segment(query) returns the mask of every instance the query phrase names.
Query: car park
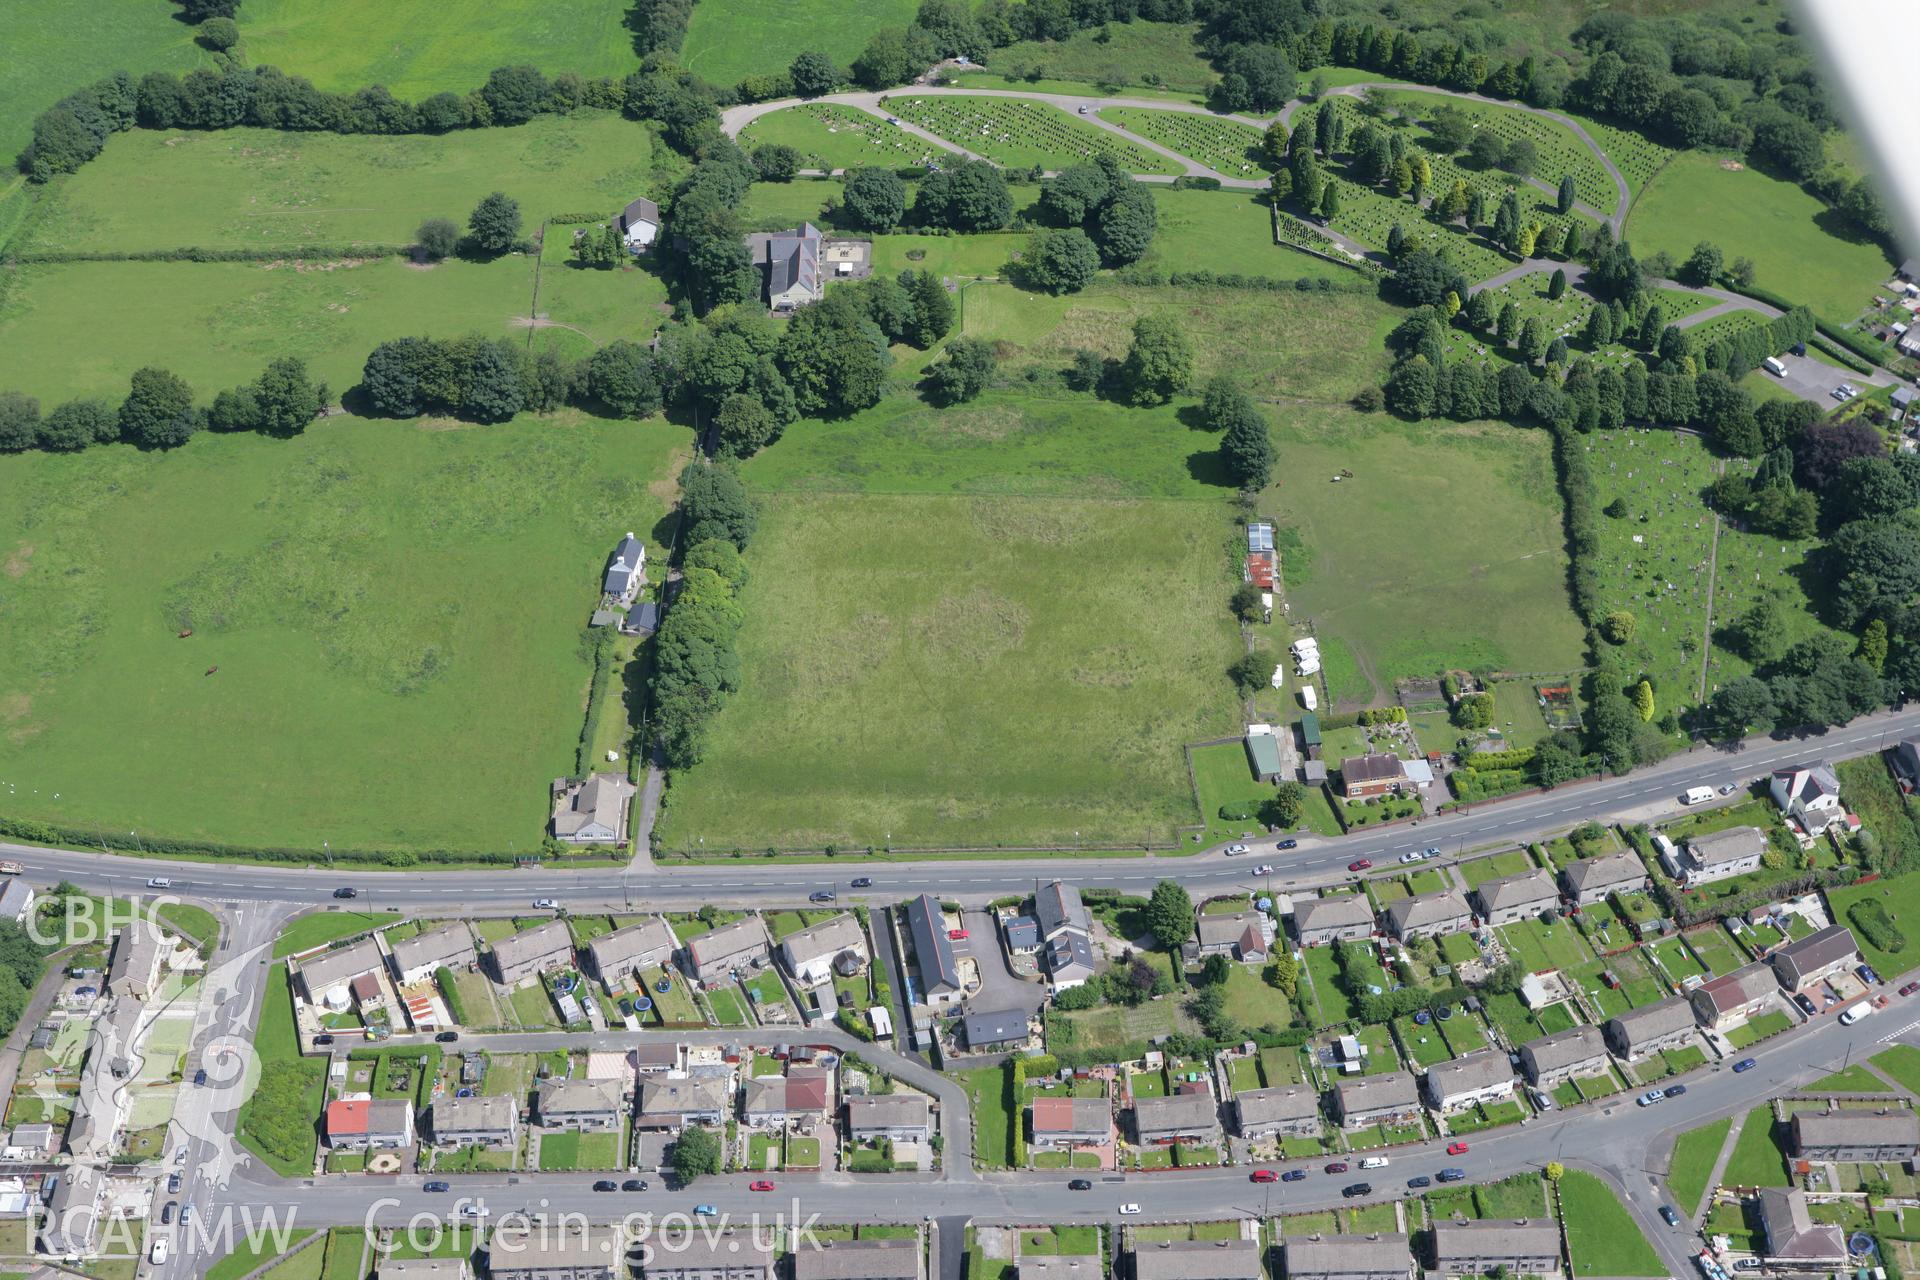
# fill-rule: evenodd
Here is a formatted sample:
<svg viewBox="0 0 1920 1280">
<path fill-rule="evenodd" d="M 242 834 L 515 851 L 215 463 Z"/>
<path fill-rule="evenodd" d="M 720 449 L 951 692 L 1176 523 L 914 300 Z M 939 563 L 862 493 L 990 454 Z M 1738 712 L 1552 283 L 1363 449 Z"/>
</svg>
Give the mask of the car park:
<svg viewBox="0 0 1920 1280">
<path fill-rule="evenodd" d="M 1118 1206 L 1118 1213 L 1123 1216 L 1133 1216 L 1138 1215 L 1142 1212 L 1141 1208 L 1137 1203 L 1127 1202 Z"/>
<path fill-rule="evenodd" d="M 1370 1195 L 1373 1191 L 1371 1184 L 1366 1182 L 1361 1182 L 1348 1185 L 1342 1189 L 1343 1198 L 1355 1198 Z"/>
<path fill-rule="evenodd" d="M 1407 1186 L 1410 1188 L 1425 1188 L 1432 1185 L 1432 1179 L 1426 1175 L 1418 1175 L 1407 1180 Z"/>
<path fill-rule="evenodd" d="M 450 1184 L 442 1180 L 431 1180 L 423 1184 L 423 1191 L 430 1193 L 444 1193 L 450 1191 Z"/>
<path fill-rule="evenodd" d="M 1466 1154 L 1470 1148 L 1468 1143 L 1456 1141 L 1449 1144 L 1446 1150 L 1448 1155 L 1459 1155 Z"/>
<path fill-rule="evenodd" d="M 643 1192 L 649 1189 L 648 1180 L 636 1178 L 625 1179 L 622 1185 L 622 1190 L 626 1192 Z"/>
<path fill-rule="evenodd" d="M 1249 1181 L 1256 1183 L 1271 1183 L 1278 1181 L 1278 1175 L 1271 1169 L 1256 1169 L 1249 1174 Z"/>
<path fill-rule="evenodd" d="M 1677 1226 L 1679 1222 L 1679 1216 L 1673 1207 L 1669 1205 L 1661 1205 L 1659 1211 L 1660 1215 L 1669 1226 Z"/>
<path fill-rule="evenodd" d="M 1372 868 L 1373 864 L 1370 860 L 1362 858 L 1354 861 L 1348 864 L 1347 870 L 1350 872 L 1359 872 L 1368 870 Z"/>
<path fill-rule="evenodd" d="M 1737 1061 L 1733 1064 L 1732 1069 L 1735 1073 L 1743 1073 L 1754 1068 L 1757 1064 L 1756 1060 L 1750 1057 Z"/>
<path fill-rule="evenodd" d="M 618 1190 L 618 1185 L 615 1181 L 607 1179 L 596 1180 L 593 1184 L 593 1190 L 596 1192 L 613 1192 Z"/>
<path fill-rule="evenodd" d="M 1309 1176 L 1306 1170 L 1297 1168 L 1288 1170 L 1282 1174 L 1282 1182 L 1295 1182 L 1304 1180 Z"/>
<path fill-rule="evenodd" d="M 1236 856 L 1245 854 L 1251 851 L 1248 846 L 1243 843 L 1235 843 L 1227 845 L 1224 851 L 1225 856 Z"/>
<path fill-rule="evenodd" d="M 774 1181 L 762 1179 L 754 1181 L 750 1184 L 750 1190 L 756 1192 L 770 1192 L 776 1189 Z"/>
<path fill-rule="evenodd" d="M 1083 1178 L 1077 1178 L 1070 1181 L 1068 1185 L 1070 1190 L 1077 1191 L 1090 1191 L 1093 1186 L 1091 1180 Z"/>
</svg>

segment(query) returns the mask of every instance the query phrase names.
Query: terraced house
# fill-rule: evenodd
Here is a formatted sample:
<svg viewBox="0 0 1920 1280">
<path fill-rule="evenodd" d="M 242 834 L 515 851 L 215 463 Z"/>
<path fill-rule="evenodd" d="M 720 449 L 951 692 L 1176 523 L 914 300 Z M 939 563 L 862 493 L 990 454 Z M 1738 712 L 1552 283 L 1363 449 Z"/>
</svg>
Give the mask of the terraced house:
<svg viewBox="0 0 1920 1280">
<path fill-rule="evenodd" d="M 1790 992 L 1799 993 L 1850 970 L 1862 961 L 1854 934 L 1846 926 L 1832 925 L 1777 949 L 1769 958 L 1779 982 Z"/>
<path fill-rule="evenodd" d="M 1296 937 L 1303 947 L 1366 938 L 1375 931 L 1375 919 L 1370 901 L 1361 894 L 1342 894 L 1323 898 L 1295 899 L 1292 916 Z"/>
<path fill-rule="evenodd" d="M 1559 904 L 1559 892 L 1553 877 L 1544 869 L 1534 870 L 1483 882 L 1474 891 L 1482 919 L 1487 923 L 1494 926 L 1509 924 L 1540 913 Z"/>
<path fill-rule="evenodd" d="M 1594 906 L 1617 893 L 1627 893 L 1646 889 L 1650 883 L 1650 876 L 1640 858 L 1632 853 L 1621 852 L 1577 860 L 1560 871 L 1560 878 L 1567 895 L 1578 907 Z"/>
<path fill-rule="evenodd" d="M 1699 985 L 1690 994 L 1689 999 L 1699 1025 L 1715 1032 L 1722 1032 L 1743 1024 L 1752 1017 L 1775 1005 L 1779 989 L 1774 970 L 1765 963 L 1757 961 Z"/>
<path fill-rule="evenodd" d="M 1410 1123 L 1419 1117 L 1421 1110 L 1418 1085 L 1411 1074 L 1396 1071 L 1382 1074 L 1336 1081 L 1333 1090 L 1335 1113 L 1343 1127 L 1358 1128 L 1376 1124 L 1400 1125 Z"/>
<path fill-rule="evenodd" d="M 1254 1140 L 1278 1136 L 1319 1137 L 1324 1129 L 1320 1095 L 1317 1090 L 1304 1085 L 1287 1086 L 1241 1091 L 1235 1097 L 1232 1104 L 1236 1131 L 1243 1138 Z"/>
<path fill-rule="evenodd" d="M 489 1234 L 486 1251 L 489 1280 L 615 1280 L 616 1274 L 627 1275 L 617 1230 L 562 1224 L 554 1228 L 545 1224 L 505 1225 Z"/>
<path fill-rule="evenodd" d="M 471 929 L 463 920 L 436 927 L 390 944 L 390 960 L 396 980 L 403 986 L 425 981 L 439 968 L 460 969 L 476 963 L 478 955 Z"/>
<path fill-rule="evenodd" d="M 1898 1163 L 1912 1161 L 1920 1150 L 1920 1118 L 1905 1105 L 1867 1108 L 1837 1107 L 1826 1112 L 1800 1112 L 1794 1115 L 1790 1124 L 1792 1153 L 1799 1159 L 1837 1163 Z"/>
<path fill-rule="evenodd" d="M 731 981 L 737 973 L 749 972 L 764 966 L 768 961 L 769 938 L 764 925 L 758 916 L 750 915 L 697 936 L 686 944 L 685 952 L 693 978 L 704 988 L 711 989 Z"/>
<path fill-rule="evenodd" d="M 1611 1062 L 1601 1031 L 1589 1025 L 1581 1025 L 1528 1042 L 1520 1048 L 1522 1066 L 1529 1081 L 1536 1087 L 1549 1090 L 1571 1078 L 1604 1074 Z"/>
<path fill-rule="evenodd" d="M 1449 1275 L 1480 1276 L 1503 1272 L 1514 1275 L 1553 1276 L 1562 1272 L 1559 1226 L 1551 1220 L 1517 1219 L 1435 1223 L 1432 1235 L 1436 1271 Z"/>
<path fill-rule="evenodd" d="M 1516 1083 L 1506 1053 L 1495 1049 L 1487 1049 L 1429 1067 L 1424 1078 L 1426 1098 L 1431 1106 L 1443 1112 L 1458 1110 L 1469 1106 L 1511 1098 Z"/>
<path fill-rule="evenodd" d="M 1695 1039 L 1697 1027 L 1692 1007 L 1684 997 L 1674 996 L 1627 1012 L 1610 1019 L 1602 1029 L 1606 1039 L 1615 1054 L 1632 1062 L 1651 1054 L 1690 1043 Z"/>
<path fill-rule="evenodd" d="M 1465 896 L 1457 889 L 1450 888 L 1442 891 L 1397 900 L 1388 906 L 1385 912 L 1390 932 L 1404 942 L 1423 936 L 1439 936 L 1468 929 L 1473 923 L 1473 914 Z"/>
</svg>

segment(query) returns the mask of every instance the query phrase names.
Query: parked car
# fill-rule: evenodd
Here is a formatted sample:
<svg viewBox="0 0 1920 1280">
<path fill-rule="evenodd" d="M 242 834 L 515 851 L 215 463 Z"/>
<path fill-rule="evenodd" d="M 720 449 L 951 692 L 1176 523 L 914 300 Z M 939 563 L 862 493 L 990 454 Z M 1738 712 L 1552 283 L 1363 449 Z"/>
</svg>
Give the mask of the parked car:
<svg viewBox="0 0 1920 1280">
<path fill-rule="evenodd" d="M 1427 856 L 1425 853 L 1418 851 L 1410 851 L 1400 856 L 1399 861 L 1403 864 L 1419 863 L 1425 860 Z"/>
<path fill-rule="evenodd" d="M 182 1175 L 177 1172 L 172 1172 L 167 1176 L 166 1189 L 168 1194 L 176 1194 L 180 1191 L 182 1184 Z"/>
<path fill-rule="evenodd" d="M 1736 784 L 1732 783 L 1722 784 L 1718 793 L 1724 796 L 1732 794 L 1736 789 Z"/>
<path fill-rule="evenodd" d="M 1855 973 L 1864 981 L 1871 984 L 1878 984 L 1880 980 L 1876 972 L 1870 964 L 1863 963 L 1855 967 Z"/>
<path fill-rule="evenodd" d="M 1811 999 L 1803 993 L 1797 993 L 1792 997 L 1795 1003 L 1805 1015 L 1812 1016 L 1817 1012 L 1816 1008 Z"/>
<path fill-rule="evenodd" d="M 538 898 L 533 901 L 533 908 L 541 910 L 554 910 L 558 908 L 558 904 L 556 900 L 549 898 Z"/>
<path fill-rule="evenodd" d="M 333 897 L 337 899 L 352 899 L 357 898 L 358 893 L 357 888 L 351 887 L 339 887 L 333 893 Z"/>
<path fill-rule="evenodd" d="M 330 1033 L 324 1033 L 313 1036 L 312 1044 L 316 1046 L 322 1046 L 334 1044 L 335 1039 L 334 1035 Z"/>
<path fill-rule="evenodd" d="M 1679 1226 L 1679 1216 L 1673 1207 L 1669 1205 L 1661 1205 L 1659 1211 L 1660 1215 L 1669 1226 Z"/>
<path fill-rule="evenodd" d="M 177 1206 L 176 1202 L 169 1202 L 163 1207 L 160 1219 L 161 1225 L 167 1225 L 172 1223 L 176 1212 Z"/>
<path fill-rule="evenodd" d="M 1735 1260 L 1732 1265 L 1734 1270 L 1744 1272 L 1760 1270 L 1762 1263 L 1758 1258 L 1748 1257 Z"/>
<path fill-rule="evenodd" d="M 622 1190 L 626 1192 L 643 1192 L 649 1189 L 649 1183 L 646 1179 L 633 1178 L 625 1180 L 622 1184 Z"/>
<path fill-rule="evenodd" d="M 193 1083 L 197 1086 L 202 1086 L 206 1085 L 208 1078 L 207 1071 L 203 1068 L 197 1070 L 195 1074 Z"/>
<path fill-rule="evenodd" d="M 1687 1091 L 1687 1087 L 1683 1084 L 1675 1084 L 1666 1088 L 1664 1092 L 1667 1098 L 1674 1098 L 1684 1095 Z"/>
<path fill-rule="evenodd" d="M 435 1040 L 439 1043 L 452 1043 L 458 1041 L 459 1037 L 459 1033 L 454 1030 L 447 1030 L 436 1033 Z"/>
<path fill-rule="evenodd" d="M 1733 1064 L 1732 1069 L 1735 1073 L 1743 1073 L 1754 1068 L 1757 1064 L 1755 1059 L 1750 1057 L 1739 1060 Z"/>
<path fill-rule="evenodd" d="M 1796 343 L 1789 349 L 1791 353 L 1797 356 L 1804 357 L 1807 355 L 1807 348 L 1805 342 Z"/>
<path fill-rule="evenodd" d="M 1465 1169 L 1454 1167 L 1450 1167 L 1442 1170 L 1437 1176 L 1439 1182 L 1451 1182 L 1463 1180 L 1467 1177 Z"/>
<path fill-rule="evenodd" d="M 170 888 L 172 883 L 169 878 L 161 877 L 152 877 L 147 882 L 147 887 L 155 889 L 163 889 Z"/>
<path fill-rule="evenodd" d="M 1424 850 L 1424 853 L 1427 858 L 1435 858 L 1440 856 L 1442 850 L 1437 846 L 1431 846 Z"/>
<path fill-rule="evenodd" d="M 750 1190 L 756 1192 L 770 1192 L 776 1189 L 774 1181 L 762 1179 L 753 1181 L 750 1185 Z"/>
<path fill-rule="evenodd" d="M 1242 843 L 1234 843 L 1228 845 L 1224 851 L 1225 856 L 1235 856 L 1248 853 L 1250 850 L 1248 846 Z"/>
<path fill-rule="evenodd" d="M 1418 1175 L 1407 1180 L 1407 1186 L 1410 1188 L 1425 1188 L 1432 1185 L 1432 1179 L 1426 1175 Z"/>
<path fill-rule="evenodd" d="M 1298 840 L 1293 838 L 1289 838 L 1281 840 L 1277 843 L 1276 848 L 1280 850 L 1290 850 L 1298 847 Z"/>
<path fill-rule="evenodd" d="M 1351 872 L 1359 872 L 1371 869 L 1373 864 L 1370 860 L 1362 858 L 1348 864 L 1347 870 Z"/>
<path fill-rule="evenodd" d="M 816 890 L 809 895 L 809 901 L 817 903 L 825 903 L 834 902 L 836 895 L 833 889 Z"/>
<path fill-rule="evenodd" d="M 1305 1180 L 1308 1176 L 1307 1170 L 1295 1168 L 1288 1170 L 1282 1174 L 1281 1181 L 1286 1182 L 1293 1182 Z"/>
<path fill-rule="evenodd" d="M 1452 1155 L 1459 1155 L 1466 1154 L 1470 1148 L 1468 1143 L 1456 1141 L 1447 1146 L 1447 1154 Z"/>
<path fill-rule="evenodd" d="M 1916 991 L 1920 991 L 1920 981 L 1914 981 L 1906 984 L 1899 989 L 1900 996 L 1912 996 Z"/>
<path fill-rule="evenodd" d="M 969 936 L 969 931 L 965 928 L 955 928 L 949 930 L 949 935 L 950 940 L 966 940 Z"/>
<path fill-rule="evenodd" d="M 850 887 L 857 889 L 871 887 L 873 883 L 871 877 L 863 876 L 853 878 L 850 882 Z"/>
<path fill-rule="evenodd" d="M 700 1204 L 695 1206 L 693 1212 L 695 1216 L 709 1217 L 718 1215 L 718 1211 L 716 1207 L 710 1204 Z"/>
<path fill-rule="evenodd" d="M 1349 1171 L 1350 1167 L 1348 1163 L 1338 1161 L 1331 1162 L 1324 1166 L 1324 1171 L 1328 1174 L 1343 1174 Z"/>
<path fill-rule="evenodd" d="M 1342 1189 L 1342 1195 L 1346 1198 L 1362 1197 L 1372 1194 L 1373 1189 L 1370 1183 L 1362 1182 L 1348 1185 Z"/>
<path fill-rule="evenodd" d="M 179 1218 L 180 1222 L 183 1227 L 190 1223 L 193 1213 L 193 1209 L 191 1204 L 182 1205 Z"/>
<path fill-rule="evenodd" d="M 618 1183 L 613 1180 L 607 1179 L 596 1180 L 593 1184 L 593 1190 L 596 1192 L 614 1192 L 618 1190 Z"/>
<path fill-rule="evenodd" d="M 1642 1107 L 1653 1105 L 1663 1100 L 1668 1095 L 1664 1089 L 1653 1089 L 1642 1095 L 1637 1100 L 1637 1104 Z"/>
<path fill-rule="evenodd" d="M 1077 1178 L 1070 1181 L 1068 1185 L 1070 1190 L 1077 1191 L 1090 1191 L 1093 1187 L 1091 1180 L 1083 1178 Z"/>
<path fill-rule="evenodd" d="M 1142 1211 L 1140 1206 L 1136 1203 L 1130 1202 L 1126 1202 L 1118 1206 L 1118 1213 L 1123 1216 L 1132 1216 L 1139 1215 Z"/>
<path fill-rule="evenodd" d="M 431 1180 L 423 1184 L 423 1191 L 430 1193 L 444 1193 L 450 1191 L 450 1183 L 440 1180 Z"/>
<path fill-rule="evenodd" d="M 1271 1169 L 1256 1169 L 1249 1174 L 1250 1181 L 1256 1183 L 1272 1183 L 1278 1181 L 1278 1175 Z"/>
</svg>

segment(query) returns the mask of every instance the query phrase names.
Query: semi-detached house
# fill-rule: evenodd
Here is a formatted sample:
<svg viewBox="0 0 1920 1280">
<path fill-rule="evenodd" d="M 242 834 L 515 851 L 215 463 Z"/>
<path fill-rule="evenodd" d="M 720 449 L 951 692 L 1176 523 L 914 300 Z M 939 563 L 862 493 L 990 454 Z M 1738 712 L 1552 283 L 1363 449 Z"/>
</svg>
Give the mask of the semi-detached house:
<svg viewBox="0 0 1920 1280">
<path fill-rule="evenodd" d="M 768 961 L 769 938 L 763 923 L 757 915 L 750 915 L 694 937 L 685 948 L 693 977 L 705 988 L 711 989 L 730 981 L 737 972 L 744 972 L 763 967 Z"/>
<path fill-rule="evenodd" d="M 1402 942 L 1425 936 L 1436 936 L 1463 931 L 1471 927 L 1474 916 L 1465 897 L 1458 889 L 1450 889 L 1397 900 L 1387 907 L 1386 913 L 1389 929 Z"/>
<path fill-rule="evenodd" d="M 1236 1238 L 1231 1240 L 1133 1241 L 1132 1254 L 1135 1280 L 1263 1280 L 1262 1247 L 1258 1242 Z"/>
<path fill-rule="evenodd" d="M 1499 1273 L 1533 1276 L 1552 1276 L 1562 1272 L 1559 1226 L 1550 1219 L 1493 1219 L 1463 1222 L 1441 1221 L 1431 1231 L 1437 1271 L 1445 1274 L 1477 1277 Z"/>
<path fill-rule="evenodd" d="M 1286 1239 L 1283 1246 L 1286 1280 L 1411 1280 L 1413 1264 L 1408 1235 L 1377 1233 L 1367 1235 L 1316 1235 Z"/>
<path fill-rule="evenodd" d="M 1363 894 L 1343 894 L 1327 897 L 1294 901 L 1293 919 L 1296 936 L 1302 947 L 1361 939 L 1372 935 L 1376 926 L 1371 902 Z"/>
<path fill-rule="evenodd" d="M 917 1238 L 905 1239 L 871 1239 L 803 1243 L 791 1253 L 792 1280 L 924 1280 L 923 1243 Z"/>
<path fill-rule="evenodd" d="M 831 981 L 837 963 L 853 973 L 864 967 L 869 958 L 865 935 L 854 916 L 843 913 L 789 935 L 780 944 L 781 957 L 797 986 L 812 987 Z"/>
<path fill-rule="evenodd" d="M 1902 1107 L 1842 1108 L 1822 1113 L 1803 1111 L 1794 1115 L 1791 1123 L 1792 1153 L 1800 1159 L 1838 1163 L 1894 1163 L 1912 1161 L 1920 1147 L 1920 1120 L 1910 1108 Z"/>
<path fill-rule="evenodd" d="M 570 966 L 574 959 L 572 936 L 567 921 L 556 919 L 495 942 L 490 956 L 496 981 L 508 986 L 549 971 Z"/>
<path fill-rule="evenodd" d="M 1420 1114 L 1419 1088 L 1413 1076 L 1401 1071 L 1338 1080 L 1333 1087 L 1335 1113 L 1344 1127 L 1357 1128 L 1377 1124 L 1393 1124 L 1409 1122 Z"/>
<path fill-rule="evenodd" d="M 572 1080 L 542 1080 L 536 1090 L 535 1117 L 543 1127 L 593 1132 L 615 1131 L 621 1128 L 628 1111 L 626 1091 L 619 1081 L 609 1079 L 597 1080 L 588 1079 Z"/>
<path fill-rule="evenodd" d="M 638 972 L 665 965 L 669 961 L 676 946 L 675 936 L 665 920 L 656 915 L 597 937 L 586 944 L 585 953 L 590 968 L 603 984 L 611 988 L 619 985 Z"/>
<path fill-rule="evenodd" d="M 857 1141 L 883 1139 L 895 1141 L 928 1141 L 932 1133 L 931 1111 L 928 1099 L 922 1094 L 901 1092 L 888 1095 L 857 1095 L 846 1099 L 845 1107 L 849 1137 Z"/>
<path fill-rule="evenodd" d="M 1215 1140 L 1218 1135 L 1218 1111 L 1216 1101 L 1210 1092 L 1196 1091 L 1160 1097 L 1136 1098 L 1131 1109 L 1133 1126 L 1137 1141 L 1144 1145 L 1181 1142 L 1204 1143 Z"/>
<path fill-rule="evenodd" d="M 1620 852 L 1576 861 L 1562 870 L 1561 879 L 1568 896 L 1577 906 L 1586 907 L 1601 903 L 1612 895 L 1645 889 L 1651 881 L 1645 866 L 1635 854 Z"/>
<path fill-rule="evenodd" d="M 1603 1074 L 1608 1068 L 1610 1060 L 1601 1031 L 1589 1025 L 1581 1025 L 1527 1042 L 1520 1049 L 1522 1066 L 1530 1082 L 1538 1088 L 1550 1090 L 1571 1078 Z"/>
<path fill-rule="evenodd" d="M 1697 1022 L 1710 1030 L 1722 1032 L 1744 1023 L 1750 1018 L 1775 1005 L 1779 986 L 1774 970 L 1767 963 L 1755 962 L 1741 967 L 1721 977 L 1710 980 L 1694 988 L 1689 997 Z"/>
<path fill-rule="evenodd" d="M 1304 1084 L 1240 1091 L 1232 1102 L 1236 1130 L 1244 1139 L 1255 1140 L 1272 1136 L 1317 1137 L 1324 1131 L 1319 1091 Z"/>
<path fill-rule="evenodd" d="M 1480 905 L 1482 918 L 1490 925 L 1505 925 L 1540 913 L 1559 904 L 1559 891 L 1552 875 L 1543 869 L 1529 871 L 1484 882 L 1473 891 Z"/>
<path fill-rule="evenodd" d="M 1771 955 L 1770 960 L 1779 981 L 1789 992 L 1798 993 L 1851 969 L 1861 962 L 1858 945 L 1849 928 L 1835 925 L 1820 929 L 1807 937 L 1780 947 Z"/>
<path fill-rule="evenodd" d="M 1040 1149 L 1055 1149 L 1103 1144 L 1112 1137 L 1113 1129 L 1110 1105 L 1106 1098 L 1054 1097 L 1034 1097 L 1029 1107 L 1031 1145 Z"/>
<path fill-rule="evenodd" d="M 1609 1020 L 1603 1030 L 1609 1046 L 1615 1054 L 1632 1062 L 1649 1054 L 1690 1043 L 1696 1036 L 1696 1021 L 1692 1007 L 1684 997 L 1674 996 L 1621 1014 Z"/>
<path fill-rule="evenodd" d="M 440 926 L 390 944 L 390 958 L 395 977 L 402 986 L 410 985 L 427 980 L 441 967 L 456 971 L 477 962 L 477 952 L 470 927 L 462 921 Z"/>
<path fill-rule="evenodd" d="M 519 1108 L 516 1100 L 503 1095 L 454 1096 L 444 1095 L 434 1100 L 429 1111 L 432 1141 L 437 1146 L 470 1146 L 511 1147 L 515 1145 L 519 1131 Z"/>
<path fill-rule="evenodd" d="M 1516 1085 L 1509 1060 L 1503 1050 L 1487 1049 L 1429 1067 L 1424 1078 L 1426 1098 L 1435 1109 L 1447 1112 L 1478 1104 L 1510 1098 Z"/>
</svg>

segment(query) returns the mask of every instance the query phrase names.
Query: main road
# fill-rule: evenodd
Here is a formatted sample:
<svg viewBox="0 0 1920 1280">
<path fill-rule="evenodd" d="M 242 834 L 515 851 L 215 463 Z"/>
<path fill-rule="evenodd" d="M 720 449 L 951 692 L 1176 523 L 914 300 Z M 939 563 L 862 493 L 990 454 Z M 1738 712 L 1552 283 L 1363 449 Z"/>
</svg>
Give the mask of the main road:
<svg viewBox="0 0 1920 1280">
<path fill-rule="evenodd" d="M 1565 830 L 1587 819 L 1606 820 L 1676 808 L 1679 793 L 1692 786 L 1744 785 L 1780 766 L 1873 752 L 1920 730 L 1920 708 L 1878 713 L 1824 733 L 1789 739 L 1757 737 L 1731 747 L 1700 746 L 1624 776 L 1567 785 L 1536 795 L 1476 805 L 1423 822 L 1335 837 L 1303 836 L 1294 850 L 1278 851 L 1272 836 L 1254 840 L 1250 855 L 1229 860 L 1223 844 L 1189 855 L 971 859 L 848 859 L 804 865 L 762 862 L 752 857 L 687 863 L 640 860 L 623 868 L 456 871 L 387 871 L 173 861 L 0 843 L 0 855 L 19 861 L 34 879 L 68 879 L 88 888 L 120 893 L 144 892 L 151 877 L 167 878 L 171 893 L 223 903 L 333 904 L 334 889 L 350 885 L 360 891 L 354 909 L 503 911 L 527 909 L 535 898 L 554 898 L 564 906 L 742 904 L 792 900 L 813 889 L 835 888 L 846 897 L 853 875 L 872 880 L 860 895 L 887 902 L 924 892 L 964 900 L 987 900 L 1046 879 L 1069 878 L 1083 886 L 1139 891 L 1166 877 L 1205 891 L 1245 881 L 1253 865 L 1270 862 L 1276 870 L 1260 884 L 1278 892 L 1324 886 L 1348 878 L 1347 865 L 1363 858 L 1384 866 L 1408 851 L 1438 847 L 1447 861 L 1478 849 L 1514 844 Z"/>
</svg>

